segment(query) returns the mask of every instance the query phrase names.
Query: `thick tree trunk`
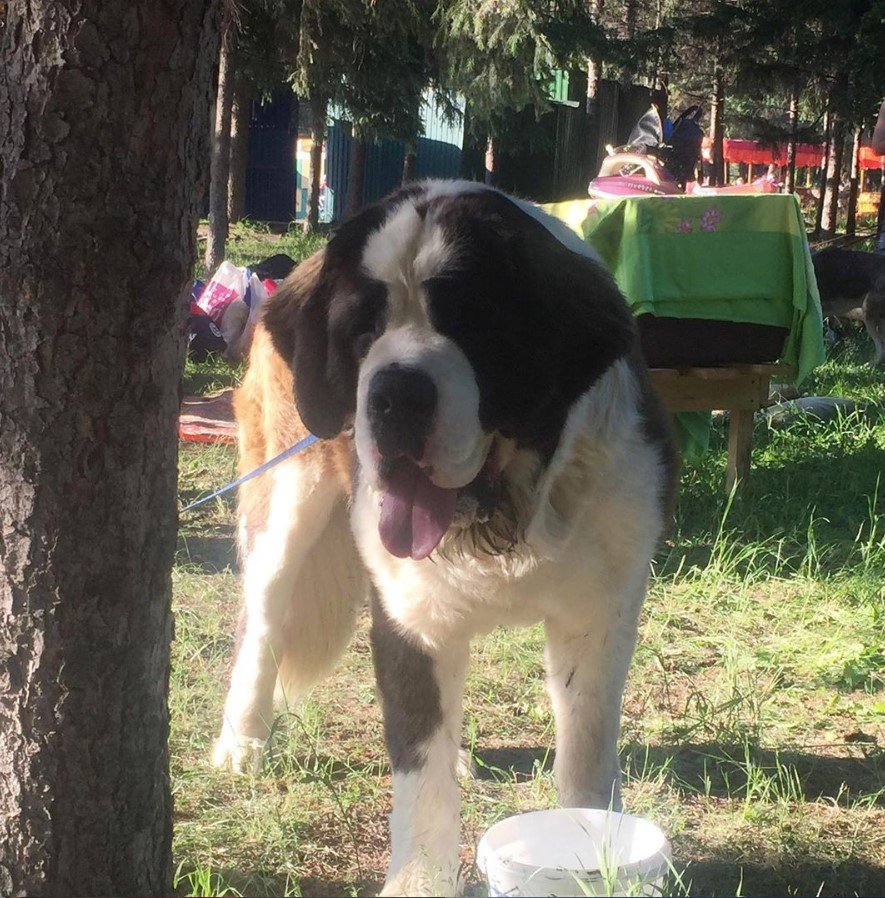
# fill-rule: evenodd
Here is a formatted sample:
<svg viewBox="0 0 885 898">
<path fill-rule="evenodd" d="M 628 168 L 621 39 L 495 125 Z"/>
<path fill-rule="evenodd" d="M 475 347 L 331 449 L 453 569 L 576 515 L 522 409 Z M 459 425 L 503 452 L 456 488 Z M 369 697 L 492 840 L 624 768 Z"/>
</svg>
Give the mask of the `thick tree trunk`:
<svg viewBox="0 0 885 898">
<path fill-rule="evenodd" d="M 840 114 L 834 114 L 832 123 L 828 165 L 826 173 L 826 185 L 821 226 L 821 237 L 828 238 L 834 236 L 838 225 L 838 202 L 841 179 L 845 137 L 845 122 Z"/>
<path fill-rule="evenodd" d="M 211 153 L 209 202 L 209 231 L 204 262 L 207 277 L 211 276 L 224 259 L 228 232 L 228 188 L 230 164 L 231 122 L 235 83 L 234 67 L 230 44 L 233 39 L 232 28 L 226 27 L 222 38 L 219 62 L 215 112 L 215 124 Z"/>
<path fill-rule="evenodd" d="M 350 151 L 348 163 L 348 186 L 344 211 L 345 217 L 349 217 L 356 213 L 363 205 L 366 168 L 367 148 L 366 140 L 355 131 L 350 143 Z"/>
<path fill-rule="evenodd" d="M 484 173 L 484 183 L 493 187 L 497 182 L 497 150 L 495 138 L 490 134 L 487 141 L 485 154 Z"/>
<path fill-rule="evenodd" d="M 714 187 L 725 183 L 724 160 L 724 123 L 725 101 L 725 87 L 723 74 L 718 59 L 714 66 L 713 89 L 711 100 L 710 122 L 713 160 L 713 170 L 711 182 Z"/>
<path fill-rule="evenodd" d="M 171 811 L 167 752 L 171 568 L 176 539 L 176 473 L 178 390 L 184 352 L 183 321 L 196 252 L 195 231 L 207 143 L 212 71 L 217 51 L 217 2 L 201 0 L 161 4 L 149 0 L 7 0 L 0 36 L 0 697 L 0 895 L 171 895 Z"/>
<path fill-rule="evenodd" d="M 813 233 L 816 239 L 820 237 L 822 225 L 824 204 L 826 192 L 827 171 L 829 167 L 831 151 L 831 131 L 832 117 L 828 106 L 824 118 L 824 156 L 821 169 L 818 178 L 819 193 L 815 213 L 815 225 Z"/>
<path fill-rule="evenodd" d="M 241 220 L 245 214 L 245 200 L 248 159 L 250 123 L 254 88 L 250 82 L 240 73 L 236 79 L 236 87 L 234 92 L 230 126 L 230 161 L 228 185 L 228 218 L 230 223 L 235 223 Z"/>
<path fill-rule="evenodd" d="M 785 193 L 795 193 L 796 160 L 798 125 L 798 112 L 799 90 L 795 87 L 790 93 L 789 118 L 789 137 L 787 147 L 787 168 L 785 182 Z"/>
<path fill-rule="evenodd" d="M 859 181 L 859 159 L 861 143 L 862 128 L 855 126 L 850 169 L 850 182 L 848 202 L 846 214 L 846 235 L 853 236 L 856 230 L 856 218 L 858 201 Z"/>
<path fill-rule="evenodd" d="M 319 222 L 319 214 L 321 183 L 321 173 L 327 109 L 328 104 L 326 98 L 311 98 L 312 135 L 311 158 L 311 183 L 308 203 L 307 230 L 312 232 L 317 230 Z"/>
</svg>

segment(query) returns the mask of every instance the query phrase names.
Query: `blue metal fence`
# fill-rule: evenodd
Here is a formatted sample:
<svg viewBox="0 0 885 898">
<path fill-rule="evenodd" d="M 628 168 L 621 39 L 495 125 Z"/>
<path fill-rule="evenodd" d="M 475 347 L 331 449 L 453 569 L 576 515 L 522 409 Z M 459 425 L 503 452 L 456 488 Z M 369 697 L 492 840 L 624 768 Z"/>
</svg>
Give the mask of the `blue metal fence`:
<svg viewBox="0 0 885 898">
<path fill-rule="evenodd" d="M 249 134 L 249 152 L 245 193 L 245 215 L 252 219 L 270 221 L 290 221 L 295 215 L 296 172 L 294 155 L 296 134 L 293 125 L 293 95 L 290 89 L 283 87 L 274 91 L 268 102 L 253 102 Z"/>
<path fill-rule="evenodd" d="M 249 156 L 246 185 L 246 216 L 258 220 L 288 221 L 295 217 L 295 193 L 297 186 L 295 151 L 296 132 L 292 125 L 292 92 L 286 87 L 274 91 L 268 103 L 254 103 L 250 125 Z M 449 122 L 431 95 L 427 95 L 423 110 L 424 134 L 416 143 L 416 173 L 418 177 L 459 177 L 463 141 L 463 115 Z M 332 117 L 327 131 L 325 172 L 326 179 L 321 220 L 331 221 L 341 216 L 347 192 L 350 149 L 349 123 Z M 363 199 L 367 204 L 382 197 L 400 185 L 406 148 L 402 142 L 386 140 L 368 145 Z"/>
</svg>

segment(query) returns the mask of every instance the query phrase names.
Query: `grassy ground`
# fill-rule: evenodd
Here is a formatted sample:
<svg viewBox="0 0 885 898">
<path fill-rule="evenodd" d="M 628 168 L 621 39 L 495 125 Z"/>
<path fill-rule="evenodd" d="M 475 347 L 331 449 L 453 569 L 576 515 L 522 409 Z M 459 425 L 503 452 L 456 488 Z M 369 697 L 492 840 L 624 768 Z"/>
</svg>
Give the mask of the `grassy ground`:
<svg viewBox="0 0 885 898">
<path fill-rule="evenodd" d="M 298 261 L 310 254 L 322 244 L 324 238 L 317 235 L 305 235 L 300 227 L 293 224 L 288 231 L 282 232 L 278 229 L 272 229 L 262 222 L 252 222 L 247 220 L 231 225 L 226 246 L 226 259 L 239 266 L 246 266 L 278 253 L 284 253 Z M 205 250 L 205 237 L 208 232 L 208 224 L 204 220 L 198 228 L 200 254 Z M 199 262 L 197 275 L 201 277 L 204 273 L 202 262 Z"/>
<path fill-rule="evenodd" d="M 723 425 L 715 425 L 712 450 L 700 463 L 686 466 L 674 529 L 657 557 L 625 704 L 622 746 L 626 810 L 651 817 L 668 832 L 680 877 L 670 894 L 723 895 L 884 895 L 885 882 L 885 477 L 885 376 L 863 365 L 872 348 L 864 335 L 857 333 L 805 386 L 814 393 L 855 397 L 867 403 L 866 414 L 827 425 L 799 422 L 782 432 L 757 423 L 752 482 L 733 504 L 722 493 L 726 441 Z M 181 894 L 316 895 L 365 894 L 378 889 L 386 862 L 390 781 L 374 690 L 365 620 L 335 675 L 294 712 L 279 714 L 266 761 L 258 774 L 241 778 L 211 770 L 206 759 L 220 719 L 238 599 L 232 503 L 220 500 L 184 517 L 174 578 L 177 621 L 171 700 L 173 784 L 176 804 L 175 848 Z M 487 826 L 510 813 L 554 804 L 551 773 L 552 719 L 542 680 L 542 629 L 501 630 L 476 643 L 468 682 L 464 739 L 479 765 L 479 778 L 463 784 L 463 857 L 471 894 L 485 894 L 473 862 L 476 842 Z M 229 448 L 182 445 L 181 504 L 231 478 L 235 461 Z M 230 380 L 211 365 L 188 368 L 188 387 Z"/>
</svg>

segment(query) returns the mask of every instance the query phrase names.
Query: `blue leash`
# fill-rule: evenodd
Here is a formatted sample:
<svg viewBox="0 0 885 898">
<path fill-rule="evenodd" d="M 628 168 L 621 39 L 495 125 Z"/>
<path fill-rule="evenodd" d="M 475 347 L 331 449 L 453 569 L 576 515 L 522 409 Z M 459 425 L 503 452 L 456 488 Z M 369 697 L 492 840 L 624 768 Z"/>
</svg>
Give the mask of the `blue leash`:
<svg viewBox="0 0 885 898">
<path fill-rule="evenodd" d="M 181 510 L 180 515 L 223 494 L 264 473 L 276 465 L 309 447 L 320 440 L 317 436 L 310 434 L 308 436 L 260 466 L 210 494 L 191 503 Z"/>
</svg>

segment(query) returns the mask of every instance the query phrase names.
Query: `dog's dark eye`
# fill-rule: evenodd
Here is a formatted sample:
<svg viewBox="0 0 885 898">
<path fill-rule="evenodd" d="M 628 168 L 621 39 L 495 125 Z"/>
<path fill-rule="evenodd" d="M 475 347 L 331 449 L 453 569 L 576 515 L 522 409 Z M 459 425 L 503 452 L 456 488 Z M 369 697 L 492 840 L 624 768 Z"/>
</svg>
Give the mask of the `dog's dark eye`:
<svg viewBox="0 0 885 898">
<path fill-rule="evenodd" d="M 423 286 L 431 296 L 445 290 L 454 288 L 456 285 L 456 279 L 451 275 L 442 274 L 434 276 L 423 281 Z"/>
<path fill-rule="evenodd" d="M 358 336 L 354 342 L 354 350 L 358 359 L 363 359 L 368 353 L 376 337 L 375 332 L 367 332 Z"/>
</svg>

